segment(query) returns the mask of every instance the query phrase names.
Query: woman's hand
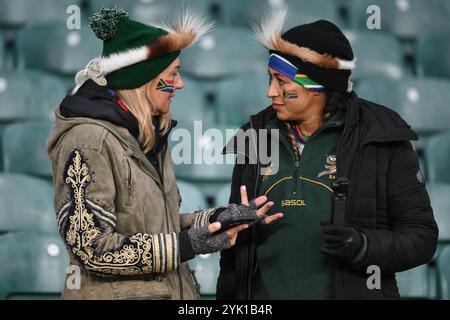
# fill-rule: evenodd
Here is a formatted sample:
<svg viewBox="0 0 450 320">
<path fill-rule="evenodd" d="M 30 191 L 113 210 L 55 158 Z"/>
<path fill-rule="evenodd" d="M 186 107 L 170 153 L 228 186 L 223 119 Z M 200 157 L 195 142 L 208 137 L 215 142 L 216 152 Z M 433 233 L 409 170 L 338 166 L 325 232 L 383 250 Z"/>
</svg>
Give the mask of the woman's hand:
<svg viewBox="0 0 450 320">
<path fill-rule="evenodd" d="M 270 201 L 266 203 L 264 203 L 268 200 L 266 196 L 261 196 L 257 198 L 254 201 L 257 207 L 262 206 L 260 205 L 264 204 L 262 207 L 257 210 L 256 215 L 261 222 L 261 223 L 265 224 L 269 224 L 283 217 L 283 213 L 280 212 L 272 215 L 268 216 L 266 214 L 271 207 L 272 207 L 274 203 Z M 241 203 L 248 206 L 249 204 L 246 188 L 245 186 L 241 186 L 240 190 L 241 196 Z"/>
<path fill-rule="evenodd" d="M 241 205 L 231 205 L 218 215 L 218 221 L 202 227 L 196 228 L 192 228 L 188 231 L 193 249 L 196 254 L 210 253 L 227 249 L 235 245 L 238 233 L 250 226 L 247 224 L 243 224 L 230 228 L 223 232 L 215 233 L 221 229 L 220 218 L 223 222 L 234 216 L 250 216 L 257 217 L 255 221 L 260 223 L 269 224 L 282 217 L 283 213 L 277 213 L 267 217 L 266 213 L 273 206 L 274 202 L 267 202 L 267 196 L 261 196 L 249 202 L 245 186 L 242 186 L 240 190 L 241 194 Z"/>
</svg>

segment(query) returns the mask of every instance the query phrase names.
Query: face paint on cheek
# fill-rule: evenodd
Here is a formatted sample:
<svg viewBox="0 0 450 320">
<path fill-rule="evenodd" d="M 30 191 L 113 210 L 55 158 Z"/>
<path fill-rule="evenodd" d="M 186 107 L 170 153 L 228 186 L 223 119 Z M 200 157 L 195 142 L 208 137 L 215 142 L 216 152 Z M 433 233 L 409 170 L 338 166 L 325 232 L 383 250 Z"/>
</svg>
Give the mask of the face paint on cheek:
<svg viewBox="0 0 450 320">
<path fill-rule="evenodd" d="M 296 91 L 289 91 L 289 90 L 287 91 L 283 89 L 283 99 L 297 99 L 298 97 L 298 95 Z"/>
<path fill-rule="evenodd" d="M 170 94 L 174 92 L 174 81 L 172 80 L 165 80 L 161 79 L 158 83 L 157 86 L 157 90 L 168 93 L 170 93 Z"/>
</svg>

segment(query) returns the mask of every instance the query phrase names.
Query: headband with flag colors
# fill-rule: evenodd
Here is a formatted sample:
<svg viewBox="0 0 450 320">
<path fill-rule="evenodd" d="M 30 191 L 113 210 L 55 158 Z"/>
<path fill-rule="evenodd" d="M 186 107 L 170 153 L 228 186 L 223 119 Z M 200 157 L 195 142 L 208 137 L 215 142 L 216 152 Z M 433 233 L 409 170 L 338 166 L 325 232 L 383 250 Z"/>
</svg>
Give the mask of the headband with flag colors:
<svg viewBox="0 0 450 320">
<path fill-rule="evenodd" d="M 298 73 L 298 68 L 284 58 L 276 54 L 271 54 L 269 62 L 269 67 L 274 69 L 281 73 L 290 79 L 304 87 L 309 90 L 316 91 L 322 91 L 326 88 L 308 77 L 307 75 Z"/>
</svg>

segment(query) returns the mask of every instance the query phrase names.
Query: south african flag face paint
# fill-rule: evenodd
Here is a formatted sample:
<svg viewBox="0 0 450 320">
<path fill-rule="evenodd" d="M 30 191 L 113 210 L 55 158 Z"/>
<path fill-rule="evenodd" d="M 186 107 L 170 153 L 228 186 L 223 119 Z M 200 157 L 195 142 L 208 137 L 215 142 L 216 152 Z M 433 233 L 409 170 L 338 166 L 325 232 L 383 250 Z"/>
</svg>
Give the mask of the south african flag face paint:
<svg viewBox="0 0 450 320">
<path fill-rule="evenodd" d="M 269 67 L 273 68 L 295 82 L 299 84 L 309 90 L 316 91 L 323 91 L 324 87 L 308 77 L 307 75 L 299 73 L 299 69 L 287 60 L 280 56 L 276 54 L 271 54 L 269 62 Z"/>
<path fill-rule="evenodd" d="M 284 90 L 283 88 L 283 99 L 297 99 L 298 97 L 298 96 L 297 92 L 289 90 Z"/>
<path fill-rule="evenodd" d="M 157 86 L 157 90 L 168 93 L 170 93 L 170 94 L 174 92 L 174 81 L 172 80 L 165 80 L 161 79 L 158 83 Z"/>
</svg>

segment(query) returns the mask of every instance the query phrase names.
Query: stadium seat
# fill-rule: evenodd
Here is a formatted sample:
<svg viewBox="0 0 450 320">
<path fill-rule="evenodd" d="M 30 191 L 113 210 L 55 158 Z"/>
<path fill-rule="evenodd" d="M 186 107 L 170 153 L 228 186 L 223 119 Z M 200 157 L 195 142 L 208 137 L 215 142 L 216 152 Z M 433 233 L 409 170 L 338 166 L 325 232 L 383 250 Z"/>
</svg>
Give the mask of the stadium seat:
<svg viewBox="0 0 450 320">
<path fill-rule="evenodd" d="M 200 41 L 184 51 L 181 56 L 183 63 L 183 71 L 193 77 L 201 79 L 218 79 L 239 73 L 253 73 L 259 71 L 264 72 L 267 66 L 268 52 L 260 45 L 256 41 L 247 30 L 235 27 L 217 27 L 215 30 L 203 37 Z M 242 47 L 243 50 L 237 49 Z"/>
<path fill-rule="evenodd" d="M 446 246 L 442 251 L 437 260 L 437 267 L 439 284 L 439 288 L 440 298 L 444 300 L 450 300 L 450 246 Z"/>
<path fill-rule="evenodd" d="M 0 71 L 0 122 L 6 122 L 23 119 L 38 118 L 52 119 L 54 115 L 54 109 L 66 94 L 66 89 L 60 79 L 42 72 L 31 70 L 23 70 L 19 71 Z"/>
<path fill-rule="evenodd" d="M 14 174 L 0 174 L 0 233 L 24 230 L 30 230 L 57 231 L 54 205 L 54 193 L 52 185 L 48 182 L 39 179 L 24 175 Z"/>
<path fill-rule="evenodd" d="M 0 31 L 0 69 L 1 71 L 4 67 L 4 62 L 3 62 L 5 58 L 4 45 L 4 40 L 3 35 Z"/>
<path fill-rule="evenodd" d="M 0 299 L 59 299 L 62 290 L 64 286 L 65 273 L 68 265 L 68 259 L 65 247 L 59 235 L 54 233 L 48 233 L 28 232 L 18 232 L 0 236 L 0 273 L 2 277 L 0 284 Z"/>
<path fill-rule="evenodd" d="M 396 39 L 392 35 L 372 32 L 370 31 L 344 31 L 352 46 L 354 54 L 357 59 L 356 64 L 356 68 L 352 71 L 351 80 L 358 81 L 366 77 L 370 77 L 383 76 L 388 78 L 399 79 L 404 76 L 404 68 L 402 48 Z"/>
<path fill-rule="evenodd" d="M 424 299 L 428 297 L 429 293 L 428 282 L 429 284 L 428 273 L 428 265 L 422 265 L 415 268 L 402 272 L 396 274 L 397 285 L 398 285 L 400 296 L 403 299 Z"/>
<path fill-rule="evenodd" d="M 357 93 L 361 97 L 389 107 L 398 112 L 409 125 L 423 138 L 436 133 L 450 129 L 450 110 L 447 106 L 450 99 L 450 81 L 439 79 L 426 78 L 418 79 L 404 79 L 400 81 L 390 79 L 376 78 L 371 79 L 366 79 L 359 84 Z"/>
<path fill-rule="evenodd" d="M 348 6 L 350 22 L 353 28 L 364 30 L 367 29 L 367 20 L 371 14 L 367 14 L 367 8 L 372 5 L 379 5 L 381 16 L 381 32 L 388 31 L 400 38 L 405 39 L 414 39 L 419 35 L 441 31 L 446 31 L 450 28 L 449 9 L 448 1 L 434 0 L 361 0 L 351 0 Z"/>
<path fill-rule="evenodd" d="M 428 140 L 425 149 L 425 154 L 427 166 L 428 167 L 427 176 L 428 181 L 432 183 L 446 183 L 450 184 L 450 174 L 447 169 L 447 164 L 450 157 L 450 132 L 446 132 L 439 135 L 433 136 Z"/>
<path fill-rule="evenodd" d="M 21 59 L 23 59 L 26 67 L 46 70 L 67 76 L 72 75 L 86 66 L 90 60 L 100 55 L 102 51 L 102 42 L 96 38 L 94 34 L 86 24 L 82 25 L 81 30 L 70 30 L 66 27 L 59 24 L 51 23 L 36 25 L 19 32 L 18 36 L 18 46 Z"/>
<path fill-rule="evenodd" d="M 206 209 L 207 205 L 204 197 L 200 190 L 194 185 L 187 182 L 177 181 L 177 184 L 182 200 L 180 209 L 180 213 L 192 213 L 201 209 Z"/>
<path fill-rule="evenodd" d="M 187 77 L 183 77 L 184 84 L 184 88 L 176 91 L 176 96 L 172 101 L 170 109 L 173 118 L 181 123 L 184 122 L 203 121 L 205 123 L 211 123 L 213 120 L 212 110 L 208 110 L 206 106 L 206 99 L 204 91 L 201 84 L 198 81 L 192 80 Z"/>
<path fill-rule="evenodd" d="M 193 183 L 199 188 L 206 197 L 214 197 L 219 186 L 231 179 L 234 161 L 234 155 L 223 156 L 221 152 L 226 143 L 232 136 L 237 128 L 226 128 L 222 126 L 208 127 L 197 122 L 194 124 L 183 124 L 183 127 L 179 126 L 172 132 L 169 141 L 171 147 L 172 157 L 177 178 Z"/>
<path fill-rule="evenodd" d="M 65 12 L 70 5 L 80 5 L 81 1 L 65 0 L 42 0 L 38 1 L 26 0 L 0 0 L 0 6 L 2 9 L 0 12 L 0 27 L 7 28 L 20 28 L 27 24 L 31 24 L 51 22 L 55 22 L 64 23 L 69 15 Z"/>
<path fill-rule="evenodd" d="M 219 82 L 217 86 L 217 111 L 219 115 L 220 122 L 226 125 L 241 126 L 248 121 L 250 116 L 257 113 L 267 107 L 272 102 L 267 98 L 268 80 L 267 73 L 253 73 L 251 74 L 241 75 Z"/>
<path fill-rule="evenodd" d="M 24 70 L 20 71 L 0 71 L 0 169 L 3 169 L 3 149 L 1 142 L 4 129 L 7 124 L 15 120 L 38 118 L 44 118 L 48 119 L 53 118 L 54 112 L 53 110 L 66 93 L 64 85 L 59 79 L 41 72 L 29 70 Z"/>
<path fill-rule="evenodd" d="M 229 138 L 231 138 L 236 130 L 235 128 L 227 128 L 220 126 L 210 128 L 202 126 L 197 122 L 189 127 L 179 128 L 172 133 L 171 138 L 173 160 L 176 165 L 182 161 L 194 163 L 194 161 L 202 163 L 200 164 L 185 164 L 176 166 L 176 171 L 180 178 L 186 178 L 194 180 L 201 179 L 216 179 L 228 181 L 231 178 L 230 165 L 221 163 L 228 162 L 226 158 L 221 154 L 222 150 Z M 191 154 L 188 156 L 185 152 L 185 146 Z M 188 142 L 183 139 L 188 137 Z"/>
<path fill-rule="evenodd" d="M 5 128 L 2 139 L 4 162 L 4 171 L 9 172 L 24 173 L 48 178 L 52 177 L 51 164 L 47 154 L 45 145 L 52 126 L 52 122 L 43 120 L 41 121 L 36 120 L 27 122 L 10 124 Z"/>
<path fill-rule="evenodd" d="M 159 21 L 160 19 L 164 19 L 171 16 L 175 11 L 176 13 L 179 9 L 178 1 L 172 0 L 117 0 L 113 1 L 109 0 L 97 0 L 95 1 L 91 1 L 91 13 L 99 12 L 101 8 L 107 5 L 114 5 L 128 12 L 130 18 L 134 19 L 143 23 L 148 23 L 152 21 Z"/>
<path fill-rule="evenodd" d="M 188 263 L 190 267 L 194 272 L 194 274 L 200 286 L 200 293 L 203 299 L 213 298 L 216 293 L 216 288 L 217 280 L 219 273 L 219 264 L 220 254 L 218 253 L 211 254 L 199 255 L 194 258 L 194 259 L 189 261 Z"/>
<path fill-rule="evenodd" d="M 418 42 L 416 51 L 418 74 L 422 76 L 433 76 L 437 77 L 450 78 L 450 33 L 435 33 L 424 36 Z"/>
<path fill-rule="evenodd" d="M 300 24 L 310 23 L 316 20 L 325 19 L 329 20 L 342 27 L 342 21 L 339 15 L 338 4 L 335 0 L 318 0 L 314 1 L 300 0 L 248 0 L 246 1 L 232 0 L 230 1 L 224 1 L 222 5 L 224 20 L 227 24 L 234 25 L 238 25 L 246 27 L 251 27 L 256 23 L 271 9 L 275 9 L 284 2 L 288 5 L 289 13 L 283 31 L 285 31 Z"/>
<path fill-rule="evenodd" d="M 231 188 L 231 184 L 229 183 L 227 183 L 220 188 L 215 198 L 215 205 L 218 206 L 226 204 L 230 203 L 229 202 Z"/>
</svg>

